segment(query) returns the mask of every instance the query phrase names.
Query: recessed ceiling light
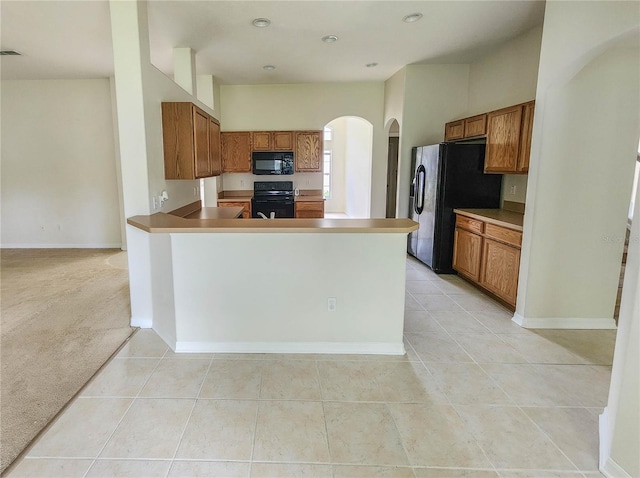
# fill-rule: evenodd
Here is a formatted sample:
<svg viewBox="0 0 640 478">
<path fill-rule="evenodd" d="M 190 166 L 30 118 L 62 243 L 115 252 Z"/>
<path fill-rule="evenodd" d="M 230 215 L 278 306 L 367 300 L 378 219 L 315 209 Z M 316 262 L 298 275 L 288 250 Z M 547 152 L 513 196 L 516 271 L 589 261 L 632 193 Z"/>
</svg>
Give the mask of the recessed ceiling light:
<svg viewBox="0 0 640 478">
<path fill-rule="evenodd" d="M 415 13 L 407 15 L 402 20 L 407 23 L 412 23 L 417 21 L 421 19 L 424 16 L 420 13 Z"/>
<path fill-rule="evenodd" d="M 20 56 L 22 55 L 18 52 L 14 50 L 2 50 L 1 52 L 0 50 L 0 55 L 5 56 Z"/>
<path fill-rule="evenodd" d="M 366 64 L 366 67 L 370 68 L 378 66 L 378 63 L 374 62 Z"/>
<path fill-rule="evenodd" d="M 328 35 L 323 37 L 322 36 L 322 41 L 326 43 L 333 43 L 337 41 L 338 39 L 339 38 L 335 35 Z"/>
<path fill-rule="evenodd" d="M 263 68 L 264 70 L 271 71 L 276 69 L 277 68 L 273 65 L 264 65 Z"/>
<path fill-rule="evenodd" d="M 270 20 L 266 18 L 255 18 L 252 23 L 255 27 L 262 28 L 266 27 L 270 25 Z"/>
</svg>

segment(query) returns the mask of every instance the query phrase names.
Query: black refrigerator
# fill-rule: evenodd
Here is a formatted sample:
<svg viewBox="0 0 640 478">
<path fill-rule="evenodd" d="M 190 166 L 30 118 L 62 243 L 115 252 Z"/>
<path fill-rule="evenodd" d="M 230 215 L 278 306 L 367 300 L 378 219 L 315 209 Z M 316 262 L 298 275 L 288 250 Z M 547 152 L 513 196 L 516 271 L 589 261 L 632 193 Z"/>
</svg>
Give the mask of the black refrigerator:
<svg viewBox="0 0 640 478">
<path fill-rule="evenodd" d="M 454 208 L 500 208 L 502 174 L 483 174 L 485 144 L 442 143 L 412 148 L 412 169 L 413 173 L 410 191 L 409 217 L 419 223 L 419 229 L 409 234 L 408 242 L 408 252 L 431 268 L 435 273 L 454 273 L 452 267 L 455 220 Z"/>
</svg>

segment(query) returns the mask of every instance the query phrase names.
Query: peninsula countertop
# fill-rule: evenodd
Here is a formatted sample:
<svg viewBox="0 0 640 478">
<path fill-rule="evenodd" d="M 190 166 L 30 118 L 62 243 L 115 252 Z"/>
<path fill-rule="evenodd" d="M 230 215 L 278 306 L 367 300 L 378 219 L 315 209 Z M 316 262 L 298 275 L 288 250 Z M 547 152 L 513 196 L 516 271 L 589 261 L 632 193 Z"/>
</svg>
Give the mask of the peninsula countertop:
<svg viewBox="0 0 640 478">
<path fill-rule="evenodd" d="M 523 222 L 524 214 L 504 209 L 469 209 L 463 208 L 461 209 L 454 209 L 454 213 L 462 215 L 500 226 L 502 226 L 522 232 L 523 230 Z"/>
<path fill-rule="evenodd" d="M 127 224 L 150 233 L 397 233 L 406 234 L 418 229 L 418 223 L 408 219 L 276 219 L 215 219 L 201 218 L 191 219 L 163 213 L 158 213 L 148 216 L 135 216 L 127 219 Z"/>
</svg>

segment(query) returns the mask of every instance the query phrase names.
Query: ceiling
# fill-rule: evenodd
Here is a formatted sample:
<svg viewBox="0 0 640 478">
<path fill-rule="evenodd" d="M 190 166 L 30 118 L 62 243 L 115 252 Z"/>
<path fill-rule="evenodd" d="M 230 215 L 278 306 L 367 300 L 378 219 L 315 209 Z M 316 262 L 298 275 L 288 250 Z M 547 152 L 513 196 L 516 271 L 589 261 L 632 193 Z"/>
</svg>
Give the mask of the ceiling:
<svg viewBox="0 0 640 478">
<path fill-rule="evenodd" d="M 196 53 L 197 74 L 213 74 L 224 84 L 252 84 L 362 81 L 384 81 L 408 63 L 471 63 L 501 44 L 543 22 L 544 1 L 491 1 L 485 0 L 463 1 L 344 1 L 338 0 L 300 1 L 161 1 L 155 0 L 148 3 L 148 12 L 152 63 L 171 77 L 173 73 L 172 51 L 176 47 L 191 47 Z M 59 79 L 108 77 L 113 74 L 109 5 L 107 1 L 57 1 L 1 0 L 1 50 L 17 50 L 22 56 L 0 56 L 2 79 Z M 250 22 L 260 17 L 271 19 L 270 27 L 256 28 Z M 403 17 L 414 12 L 422 12 L 423 18 L 414 23 L 402 22 Z M 328 44 L 320 40 L 325 35 L 337 35 L 338 41 Z M 268 64 L 277 68 L 266 72 L 262 67 Z M 365 67 L 370 63 L 377 63 L 376 67 Z"/>
</svg>

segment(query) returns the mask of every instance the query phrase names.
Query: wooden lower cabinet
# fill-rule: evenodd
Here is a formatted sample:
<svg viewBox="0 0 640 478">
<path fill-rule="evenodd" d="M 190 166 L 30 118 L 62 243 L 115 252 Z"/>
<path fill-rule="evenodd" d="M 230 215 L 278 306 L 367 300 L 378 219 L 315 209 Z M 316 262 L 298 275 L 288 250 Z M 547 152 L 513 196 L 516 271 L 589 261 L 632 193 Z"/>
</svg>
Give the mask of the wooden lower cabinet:
<svg viewBox="0 0 640 478">
<path fill-rule="evenodd" d="M 324 218 L 324 201 L 295 201 L 295 218 Z"/>
<path fill-rule="evenodd" d="M 454 242 L 455 244 L 453 258 L 453 268 L 476 282 L 479 281 L 482 252 L 482 236 L 457 227 L 454 234 Z"/>
<path fill-rule="evenodd" d="M 521 242 L 522 233 L 513 229 L 482 222 L 476 219 L 470 220 L 466 216 L 457 215 L 454 242 L 453 268 L 462 276 L 475 283 L 507 304 L 515 308 L 516 302 L 521 250 L 519 246 Z"/>
<path fill-rule="evenodd" d="M 515 306 L 516 300 L 518 279 L 520 260 L 520 249 L 512 246 L 495 241 L 491 239 L 485 238 L 484 241 L 482 255 L 482 267 L 479 281 L 480 285 L 504 300 L 508 303 Z"/>
<path fill-rule="evenodd" d="M 243 207 L 244 209 L 242 213 L 242 218 L 251 218 L 252 216 L 251 205 L 251 201 L 225 201 L 223 202 L 218 202 L 218 207 Z"/>
</svg>

